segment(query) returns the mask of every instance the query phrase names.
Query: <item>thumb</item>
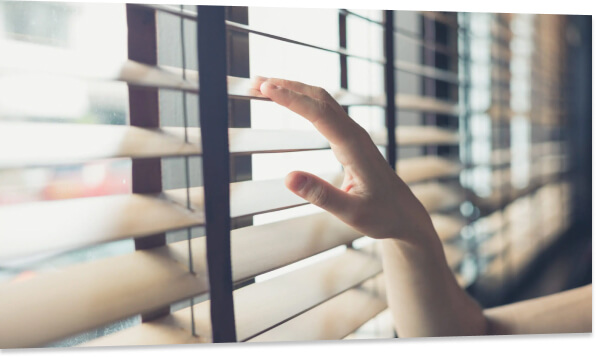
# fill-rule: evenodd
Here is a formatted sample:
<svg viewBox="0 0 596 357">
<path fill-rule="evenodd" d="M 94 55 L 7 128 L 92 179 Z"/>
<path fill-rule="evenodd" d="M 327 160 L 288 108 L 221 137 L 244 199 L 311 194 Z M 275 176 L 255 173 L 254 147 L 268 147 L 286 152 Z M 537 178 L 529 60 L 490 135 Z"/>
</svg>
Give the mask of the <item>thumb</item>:
<svg viewBox="0 0 596 357">
<path fill-rule="evenodd" d="M 297 195 L 303 198 L 313 204 L 320 207 L 341 218 L 352 205 L 350 195 L 342 190 L 337 188 L 328 182 L 314 175 L 305 172 L 295 171 L 290 173 L 286 176 L 285 183 L 287 188 Z"/>
</svg>

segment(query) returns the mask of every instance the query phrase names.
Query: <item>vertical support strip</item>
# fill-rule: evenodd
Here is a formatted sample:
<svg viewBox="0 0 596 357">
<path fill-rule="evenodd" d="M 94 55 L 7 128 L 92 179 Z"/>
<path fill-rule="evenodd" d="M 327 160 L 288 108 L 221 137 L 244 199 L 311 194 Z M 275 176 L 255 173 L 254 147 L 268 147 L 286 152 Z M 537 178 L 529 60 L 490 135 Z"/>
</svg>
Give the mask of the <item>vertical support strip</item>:
<svg viewBox="0 0 596 357">
<path fill-rule="evenodd" d="M 343 50 L 347 50 L 347 11 L 342 11 L 342 8 L 338 12 L 339 48 Z M 340 64 L 340 88 L 346 90 L 348 89 L 348 66 L 347 55 L 343 54 L 339 54 Z M 349 106 L 342 106 L 342 107 L 349 115 Z M 346 248 L 353 248 L 352 242 L 346 244 Z"/>
<path fill-rule="evenodd" d="M 387 132 L 387 137 L 386 156 L 390 165 L 394 170 L 396 167 L 397 154 L 396 129 L 396 118 L 395 93 L 394 42 L 394 14 L 393 10 L 384 10 L 384 43 L 385 63 L 384 67 L 385 87 L 386 104 L 385 111 L 385 117 Z"/>
<path fill-rule="evenodd" d="M 395 89 L 396 82 L 395 73 L 395 42 L 394 10 L 383 10 L 384 24 L 384 35 L 383 39 L 385 63 L 384 65 L 385 93 L 386 102 L 385 111 L 385 121 L 387 133 L 386 152 L 386 158 L 391 168 L 399 174 L 396 169 L 398 149 L 396 139 L 396 121 L 397 113 L 395 103 L 396 92 Z M 393 332 L 394 339 L 398 337 L 396 329 L 394 327 Z"/>
<path fill-rule="evenodd" d="M 339 11 L 339 16 L 338 20 L 339 28 L 339 47 L 344 50 L 347 49 L 347 13 L 343 11 Z M 340 54 L 340 87 L 343 89 L 348 89 L 348 80 L 347 59 L 347 55 L 343 54 Z"/>
<path fill-rule="evenodd" d="M 128 33 L 128 58 L 135 61 L 150 65 L 158 65 L 157 40 L 157 20 L 155 10 L 141 7 L 135 4 L 127 4 L 126 9 Z M 146 128 L 155 128 L 160 126 L 159 107 L 159 93 L 157 88 L 143 88 L 129 85 L 128 91 L 129 95 L 129 109 L 130 125 Z M 151 158 L 149 159 L 132 159 L 132 193 L 157 193 L 162 191 L 161 158 Z M 159 233 L 144 237 L 135 238 L 135 250 L 143 250 L 165 245 L 166 241 L 165 233 Z M 154 311 L 142 314 L 142 321 L 147 322 L 171 313 L 169 305 Z"/>
<path fill-rule="evenodd" d="M 230 76 L 246 78 L 250 78 L 250 57 L 249 34 L 243 32 L 227 31 L 227 50 L 228 58 L 227 69 Z M 237 99 L 229 98 L 229 128 L 251 128 L 251 100 Z M 231 173 L 230 182 L 246 181 L 252 179 L 252 155 L 235 155 L 230 157 L 230 167 Z M 249 25 L 249 8 L 244 6 L 226 6 L 226 19 L 240 24 Z M 253 225 L 253 216 L 233 218 L 231 228 L 235 229 Z"/>
<path fill-rule="evenodd" d="M 234 311 L 230 240 L 230 201 L 229 180 L 230 176 L 228 134 L 228 102 L 226 74 L 227 63 L 226 48 L 225 8 L 221 6 L 201 6 L 197 7 L 197 41 L 200 95 L 199 96 L 199 106 L 203 152 L 204 192 L 206 223 L 207 264 L 210 284 L 212 336 L 214 343 L 236 341 L 236 335 Z"/>
<path fill-rule="evenodd" d="M 128 48 L 128 58 L 135 61 L 150 65 L 157 65 L 157 27 L 155 10 L 145 8 L 131 4 L 127 4 Z M 160 126 L 159 112 L 158 89 L 129 86 L 129 101 L 130 125 L 146 128 L 155 128 Z M 132 159 L 132 193 L 154 193 L 162 191 L 161 162 L 159 158 L 149 159 Z M 165 244 L 165 234 L 161 233 L 152 236 L 135 239 L 135 246 L 137 250 L 151 248 Z"/>
</svg>

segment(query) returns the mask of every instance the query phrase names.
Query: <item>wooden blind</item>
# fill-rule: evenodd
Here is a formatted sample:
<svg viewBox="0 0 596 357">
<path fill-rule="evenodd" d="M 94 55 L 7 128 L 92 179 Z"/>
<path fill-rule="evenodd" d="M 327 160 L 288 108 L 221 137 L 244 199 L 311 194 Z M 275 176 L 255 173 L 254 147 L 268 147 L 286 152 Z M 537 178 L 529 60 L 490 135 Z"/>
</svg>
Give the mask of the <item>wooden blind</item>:
<svg viewBox="0 0 596 357">
<path fill-rule="evenodd" d="M 106 336 L 82 341 L 82 346 L 147 345 L 153 344 L 336 339 L 361 337 L 375 317 L 384 316 L 387 306 L 378 245 L 325 212 L 317 211 L 285 188 L 283 177 L 269 177 L 258 170 L 273 157 L 291 165 L 292 155 L 311 153 L 317 159 L 329 153 L 329 143 L 314 130 L 260 127 L 259 114 L 276 115 L 272 104 L 251 86 L 252 69 L 259 67 L 258 56 L 283 56 L 283 52 L 257 53 L 253 44 L 268 43 L 302 53 L 287 63 L 326 56 L 336 79 L 330 94 L 366 129 L 387 159 L 426 207 L 443 242 L 448 261 L 462 287 L 468 287 L 479 275 L 488 274 L 506 247 L 494 232 L 504 235 L 502 219 L 488 229 L 492 235 L 478 244 L 470 233 L 498 215 L 519 216 L 513 198 L 530 191 L 533 199 L 546 203 L 565 188 L 550 181 L 561 176 L 549 160 L 539 160 L 542 170 L 534 190 L 507 191 L 508 200 L 477 197 L 462 188 L 460 178 L 476 164 L 470 158 L 470 121 L 475 109 L 470 108 L 468 97 L 475 84 L 466 82 L 474 57 L 470 52 L 469 15 L 440 12 L 330 10 L 333 20 L 319 26 L 333 29 L 335 44 L 312 41 L 297 31 L 295 38 L 259 22 L 251 23 L 251 9 L 203 6 L 127 5 L 128 59 L 110 64 L 61 48 L 14 40 L 3 40 L 0 73 L 16 73 L 124 83 L 128 88 L 129 125 L 0 121 L 0 170 L 29 169 L 117 159 L 132 160 L 132 192 L 102 196 L 11 204 L 0 206 L 0 266 L 23 266 L 61 254 L 134 238 L 136 251 L 66 266 L 56 271 L 41 272 L 26 280 L 0 282 L 0 348 L 44 346 L 139 315 L 141 320 Z M 491 92 L 500 94 L 485 111 L 495 124 L 511 113 L 506 86 L 511 71 L 505 69 L 512 55 L 505 44 L 490 39 Z M 159 14 L 166 14 L 181 27 L 182 35 L 196 40 L 194 46 L 180 45 L 186 52 L 180 65 L 165 64 L 159 57 L 159 26 L 165 26 Z M 180 187 L 170 188 L 161 180 L 170 168 L 165 158 L 181 158 L 186 168 L 177 175 L 192 176 L 190 159 L 200 158 L 201 185 L 193 185 L 194 175 Z M 180 96 L 185 125 L 166 125 L 160 105 L 172 92 Z M 533 126 L 557 123 L 560 108 L 547 108 L 548 115 L 526 113 Z M 510 41 L 509 17 L 493 16 L 495 32 Z M 530 154 L 545 157 L 541 150 L 554 151 L 552 140 L 533 140 Z M 341 181 L 341 168 L 322 168 L 317 173 L 337 186 Z M 540 43 L 541 58 L 556 58 L 552 43 Z M 562 226 L 549 226 L 543 238 L 555 234 Z M 546 32 L 553 20 L 546 17 L 539 22 Z M 179 240 L 166 238 L 173 231 L 185 232 Z M 484 269 L 470 273 L 470 264 Z M 191 52 L 198 63 L 185 60 Z M 552 73 L 548 63 L 543 64 L 545 73 Z M 361 30 L 371 36 L 362 41 Z M 555 212 L 543 218 L 550 222 Z"/>
</svg>

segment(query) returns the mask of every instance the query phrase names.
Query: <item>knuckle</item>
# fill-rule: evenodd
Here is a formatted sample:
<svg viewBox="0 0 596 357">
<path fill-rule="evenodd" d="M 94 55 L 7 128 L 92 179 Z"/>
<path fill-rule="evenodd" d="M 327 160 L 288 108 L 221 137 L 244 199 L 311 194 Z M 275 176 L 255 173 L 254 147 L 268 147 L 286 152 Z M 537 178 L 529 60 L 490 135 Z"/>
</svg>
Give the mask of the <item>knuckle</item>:
<svg viewBox="0 0 596 357">
<path fill-rule="evenodd" d="M 323 88 L 321 87 L 313 87 L 313 91 L 316 96 L 320 98 L 326 98 L 330 97 L 329 93 Z"/>
<path fill-rule="evenodd" d="M 313 102 L 313 107 L 315 115 L 314 114 L 312 118 L 308 118 L 310 119 L 312 123 L 316 125 L 318 121 L 329 116 L 329 112 L 330 108 L 329 104 L 323 101 L 315 99 L 315 100 L 311 101 Z"/>
<path fill-rule="evenodd" d="M 318 109 L 320 113 L 325 114 L 329 113 L 330 108 L 331 109 L 329 104 L 328 103 L 324 101 L 319 100 L 317 101 L 318 105 Z"/>
</svg>

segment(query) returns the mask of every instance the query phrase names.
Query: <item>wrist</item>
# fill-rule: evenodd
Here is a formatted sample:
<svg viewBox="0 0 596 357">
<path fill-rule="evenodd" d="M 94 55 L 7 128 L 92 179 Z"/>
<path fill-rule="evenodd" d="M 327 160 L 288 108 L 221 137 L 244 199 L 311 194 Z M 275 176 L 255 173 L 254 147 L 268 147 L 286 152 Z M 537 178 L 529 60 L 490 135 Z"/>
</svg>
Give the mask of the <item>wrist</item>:
<svg viewBox="0 0 596 357">
<path fill-rule="evenodd" d="M 415 235 L 417 236 L 408 239 L 398 238 L 389 238 L 383 240 L 384 245 L 389 249 L 401 252 L 405 259 L 415 258 L 416 257 L 423 260 L 444 261 L 446 267 L 447 264 L 442 243 L 434 230 L 432 233 Z"/>
</svg>

